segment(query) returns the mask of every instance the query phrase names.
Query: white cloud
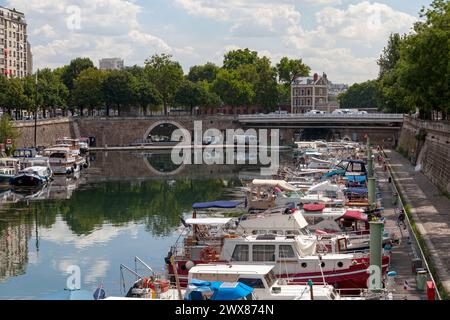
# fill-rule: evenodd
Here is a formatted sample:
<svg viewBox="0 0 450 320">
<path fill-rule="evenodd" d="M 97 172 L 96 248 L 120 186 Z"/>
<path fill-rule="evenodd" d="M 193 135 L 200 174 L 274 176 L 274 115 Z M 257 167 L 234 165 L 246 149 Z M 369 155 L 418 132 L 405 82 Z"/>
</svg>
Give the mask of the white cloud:
<svg viewBox="0 0 450 320">
<path fill-rule="evenodd" d="M 48 25 L 50 24 L 46 24 L 41 27 L 36 29 L 32 32 L 33 35 L 42 36 L 49 38 L 54 38 L 56 35 L 56 33 L 52 26 Z"/>
<path fill-rule="evenodd" d="M 125 225 L 119 229 L 111 225 L 104 225 L 100 228 L 95 230 L 91 233 L 86 235 L 77 235 L 72 232 L 64 221 L 59 217 L 57 217 L 55 223 L 51 229 L 42 229 L 40 232 L 41 239 L 60 244 L 70 244 L 79 249 L 85 249 L 93 246 L 97 246 L 105 244 L 125 232 L 136 235 L 138 225 L 131 223 Z M 66 263 L 63 267 L 59 267 L 60 271 L 66 267 Z M 71 260 L 67 265 L 73 264 Z"/>
<path fill-rule="evenodd" d="M 175 10 L 169 5 L 120 0 L 8 0 L 8 6 L 17 8 L 25 12 L 30 28 L 30 36 L 35 65 L 39 68 L 46 66 L 54 67 L 62 65 L 79 56 L 89 56 L 96 64 L 99 58 L 117 56 L 124 57 L 126 65 L 141 64 L 154 53 L 170 53 L 187 69 L 192 65 L 211 61 L 221 64 L 225 52 L 232 49 L 248 47 L 272 58 L 274 63 L 285 55 L 295 58 L 301 58 L 315 70 L 326 72 L 332 81 L 362 81 L 377 76 L 376 60 L 391 32 L 407 33 L 417 18 L 381 3 L 355 0 L 349 1 L 329 0 L 173 0 L 169 3 L 182 10 Z M 188 33 L 181 27 L 185 21 L 179 22 L 175 19 L 169 19 L 170 25 L 164 23 L 152 26 L 151 18 L 143 14 L 174 16 L 184 15 L 191 23 Z M 81 30 L 71 30 L 67 29 L 68 6 L 78 5 L 81 10 Z M 141 18 L 146 18 L 145 27 L 140 22 Z"/>
<path fill-rule="evenodd" d="M 119 56 L 124 58 L 127 64 L 142 64 L 146 57 L 154 53 L 170 53 L 173 49 L 169 44 L 159 37 L 145 31 L 139 22 L 138 17 L 142 10 L 141 6 L 133 1 L 117 0 L 84 0 L 80 1 L 70 0 L 8 0 L 8 6 L 18 8 L 25 13 L 29 26 L 30 33 L 37 38 L 30 39 L 35 68 L 54 67 L 69 63 L 71 59 L 81 56 L 91 58 L 95 64 L 103 57 Z M 70 28 L 75 25 L 74 20 L 79 22 L 79 28 Z M 51 39 L 48 41 L 43 40 L 42 35 Z M 79 9 L 80 15 L 74 17 Z"/>
</svg>

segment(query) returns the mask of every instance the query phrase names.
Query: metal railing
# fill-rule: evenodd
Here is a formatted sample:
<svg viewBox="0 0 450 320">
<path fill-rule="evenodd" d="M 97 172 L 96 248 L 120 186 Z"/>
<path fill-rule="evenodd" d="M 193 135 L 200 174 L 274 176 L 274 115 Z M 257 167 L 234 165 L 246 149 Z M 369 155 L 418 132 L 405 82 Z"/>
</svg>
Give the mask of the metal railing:
<svg viewBox="0 0 450 320">
<path fill-rule="evenodd" d="M 272 118 L 277 119 L 309 119 L 313 118 L 322 119 L 326 118 L 339 119 L 349 119 L 354 118 L 361 119 L 390 119 L 403 120 L 404 116 L 403 114 L 378 113 L 362 114 L 302 114 L 290 113 L 288 114 L 258 114 L 238 115 L 238 120 L 251 119 L 268 119 Z"/>
<path fill-rule="evenodd" d="M 398 189 L 395 182 L 396 182 L 393 172 L 393 170 L 390 164 L 387 154 L 383 152 L 385 158 L 388 165 L 388 173 L 394 183 L 391 184 L 391 187 L 394 193 L 398 195 L 398 207 L 403 210 L 405 214 L 406 226 L 409 236 L 409 240 L 411 241 L 411 245 L 414 257 L 420 259 L 425 265 L 426 270 L 428 271 L 428 275 L 430 279 L 433 283 L 438 300 L 442 300 L 437 284 L 434 278 L 426 257 L 423 251 L 419 241 L 412 227 L 412 223 L 406 210 L 405 205 L 402 199 L 401 194 Z"/>
</svg>

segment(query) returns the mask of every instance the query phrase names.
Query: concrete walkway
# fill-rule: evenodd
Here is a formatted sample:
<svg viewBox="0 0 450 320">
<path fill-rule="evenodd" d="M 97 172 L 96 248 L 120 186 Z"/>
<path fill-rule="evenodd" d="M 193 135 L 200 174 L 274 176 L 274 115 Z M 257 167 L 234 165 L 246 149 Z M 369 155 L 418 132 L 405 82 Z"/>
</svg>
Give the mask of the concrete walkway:
<svg viewBox="0 0 450 320">
<path fill-rule="evenodd" d="M 412 269 L 412 261 L 415 257 L 414 249 L 410 240 L 409 228 L 399 227 L 398 222 L 398 216 L 401 205 L 398 196 L 394 195 L 395 191 L 393 184 L 388 182 L 389 172 L 385 172 L 382 165 L 375 163 L 375 173 L 379 188 L 378 190 L 381 194 L 382 198 L 382 205 L 384 208 L 382 216 L 385 218 L 385 226 L 384 230 L 395 236 L 399 240 L 399 244 L 393 246 L 392 250 L 389 271 L 397 271 L 394 283 L 390 282 L 389 288 L 394 300 L 426 300 L 426 292 L 418 290 L 416 286 L 416 277 Z M 409 286 L 404 286 L 406 282 Z"/>
<path fill-rule="evenodd" d="M 417 172 L 408 160 L 395 151 L 385 150 L 387 163 L 390 166 L 398 186 L 405 200 L 405 205 L 408 204 L 412 207 L 411 212 L 414 221 L 427 246 L 432 262 L 435 268 L 440 281 L 446 292 L 450 295 L 450 200 L 439 191 L 421 172 Z"/>
</svg>

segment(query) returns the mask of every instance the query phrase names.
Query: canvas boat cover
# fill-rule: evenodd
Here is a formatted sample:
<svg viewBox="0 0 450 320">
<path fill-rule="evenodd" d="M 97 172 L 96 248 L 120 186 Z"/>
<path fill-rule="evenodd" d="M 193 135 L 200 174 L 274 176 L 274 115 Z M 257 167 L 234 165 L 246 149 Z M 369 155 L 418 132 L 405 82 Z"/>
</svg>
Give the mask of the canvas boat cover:
<svg viewBox="0 0 450 320">
<path fill-rule="evenodd" d="M 350 182 L 359 182 L 357 183 L 365 182 L 366 180 L 366 176 L 358 176 L 351 175 L 344 177 Z"/>
<path fill-rule="evenodd" d="M 233 219 L 231 218 L 190 218 L 185 220 L 185 223 L 191 225 L 224 225 L 228 223 Z"/>
<path fill-rule="evenodd" d="M 242 299 L 246 297 L 253 292 L 253 288 L 244 284 L 240 282 L 236 282 L 232 283 L 228 282 L 223 282 L 203 281 L 195 279 L 192 279 L 188 287 L 187 293 L 185 296 L 185 300 L 197 300 L 199 296 L 191 293 L 196 292 L 214 292 L 210 299 L 211 300 L 238 300 Z"/>
<path fill-rule="evenodd" d="M 318 184 L 314 185 L 308 189 L 308 192 L 318 191 L 322 191 L 339 192 L 340 190 L 339 186 L 335 184 L 333 184 L 329 181 L 325 181 Z"/>
<path fill-rule="evenodd" d="M 331 177 L 335 175 L 343 175 L 345 174 L 345 170 L 343 169 L 336 169 L 338 170 L 333 170 L 324 174 L 325 177 Z"/>
<path fill-rule="evenodd" d="M 270 180 L 258 179 L 254 179 L 251 183 L 255 186 L 262 186 L 277 187 L 285 191 L 300 191 L 300 189 L 294 186 L 283 180 Z"/>
<path fill-rule="evenodd" d="M 346 188 L 346 192 L 348 193 L 359 194 L 366 194 L 368 193 L 368 189 L 364 187 L 349 187 L 351 188 Z"/>
<path fill-rule="evenodd" d="M 192 207 L 194 209 L 199 209 L 218 208 L 235 208 L 243 202 L 241 201 L 214 201 L 212 202 L 194 203 Z"/>
<path fill-rule="evenodd" d="M 304 204 L 303 207 L 304 211 L 311 211 L 309 212 L 316 211 L 321 211 L 325 208 L 325 204 Z"/>
<path fill-rule="evenodd" d="M 347 210 L 343 216 L 338 219 L 344 218 L 362 221 L 368 221 L 368 219 L 366 215 L 360 211 L 356 210 Z"/>
</svg>

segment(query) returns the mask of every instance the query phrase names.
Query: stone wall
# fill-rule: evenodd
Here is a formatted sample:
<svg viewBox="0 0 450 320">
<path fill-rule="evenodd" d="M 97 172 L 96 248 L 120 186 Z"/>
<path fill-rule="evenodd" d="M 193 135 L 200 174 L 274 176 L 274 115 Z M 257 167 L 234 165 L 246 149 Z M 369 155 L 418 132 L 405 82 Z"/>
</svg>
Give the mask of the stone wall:
<svg viewBox="0 0 450 320">
<path fill-rule="evenodd" d="M 450 123 L 446 122 L 440 122 L 424 121 L 405 116 L 405 121 L 401 133 L 398 146 L 398 150 L 405 156 L 409 158 L 413 164 L 420 165 L 423 173 L 437 186 L 442 190 L 450 193 Z M 424 139 L 416 138 L 416 135 L 422 133 L 426 134 Z"/>
<path fill-rule="evenodd" d="M 220 130 L 224 130 L 230 128 L 237 128 L 238 126 L 233 117 L 223 116 L 194 117 L 188 116 L 173 116 L 169 117 L 154 117 L 150 118 L 146 117 L 120 118 L 83 118 L 76 121 L 81 136 L 91 137 L 95 137 L 97 142 L 97 146 L 127 146 L 141 139 L 147 138 L 150 129 L 160 123 L 172 123 L 178 126 L 179 125 L 192 132 L 194 128 L 194 120 L 202 121 L 203 132 L 209 128 L 216 128 Z"/>
<path fill-rule="evenodd" d="M 73 122 L 70 118 L 60 118 L 62 119 L 40 120 L 37 123 L 37 146 L 49 146 L 55 143 L 55 139 L 63 137 L 74 137 Z M 34 146 L 34 136 L 35 128 L 33 119 L 28 121 L 16 121 L 12 124 L 19 131 L 19 136 L 16 140 L 15 143 L 17 147 L 30 147 Z"/>
</svg>

